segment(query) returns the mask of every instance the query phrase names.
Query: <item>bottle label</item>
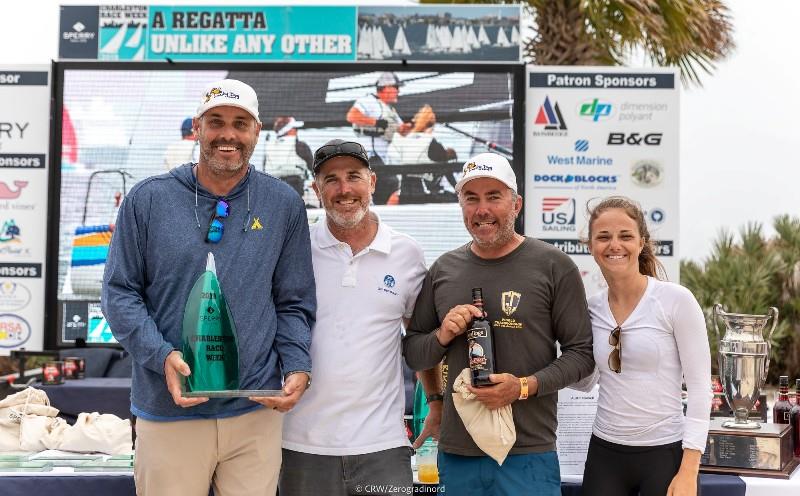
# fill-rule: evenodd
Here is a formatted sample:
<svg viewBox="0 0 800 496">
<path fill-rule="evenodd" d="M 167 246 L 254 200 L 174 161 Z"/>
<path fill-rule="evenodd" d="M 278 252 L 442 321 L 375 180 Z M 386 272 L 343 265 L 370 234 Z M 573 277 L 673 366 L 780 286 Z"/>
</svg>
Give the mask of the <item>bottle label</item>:
<svg viewBox="0 0 800 496">
<path fill-rule="evenodd" d="M 487 359 L 486 358 L 484 348 L 480 344 L 475 341 L 469 341 L 469 364 L 471 369 L 477 369 L 481 370 L 486 368 Z"/>
<path fill-rule="evenodd" d="M 487 336 L 487 332 L 485 328 L 473 328 L 468 331 L 468 339 L 472 340 L 478 338 L 486 338 Z"/>
</svg>

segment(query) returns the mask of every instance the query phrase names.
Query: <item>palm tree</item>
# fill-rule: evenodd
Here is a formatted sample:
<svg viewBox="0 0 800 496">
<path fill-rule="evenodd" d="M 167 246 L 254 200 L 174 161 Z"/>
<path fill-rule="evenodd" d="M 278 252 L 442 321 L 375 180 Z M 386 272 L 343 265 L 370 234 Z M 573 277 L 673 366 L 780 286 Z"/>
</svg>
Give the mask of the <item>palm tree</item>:
<svg viewBox="0 0 800 496">
<path fill-rule="evenodd" d="M 700 84 L 699 70 L 710 74 L 716 62 L 724 58 L 733 48 L 731 19 L 728 8 L 718 0 L 528 0 L 526 9 L 533 17 L 536 34 L 525 42 L 524 52 L 526 61 L 539 65 L 621 65 L 632 55 L 640 51 L 656 66 L 677 66 L 685 83 Z M 500 4 L 513 2 L 459 0 L 453 1 L 422 0 L 421 3 L 467 3 Z"/>
<path fill-rule="evenodd" d="M 800 219 L 782 215 L 774 220 L 773 226 L 777 234 L 771 239 L 765 238 L 761 224 L 754 223 L 748 224 L 740 230 L 738 242 L 730 232 L 722 231 L 715 243 L 710 256 L 701 264 L 689 261 L 681 261 L 681 283 L 692 291 L 706 314 L 707 330 L 712 351 L 715 356 L 719 339 L 711 313 L 714 303 L 722 303 L 728 311 L 738 313 L 765 314 L 770 306 L 778 307 L 780 314 L 779 323 L 773 335 L 769 378 L 772 383 L 778 375 L 800 376 L 800 266 Z"/>
</svg>

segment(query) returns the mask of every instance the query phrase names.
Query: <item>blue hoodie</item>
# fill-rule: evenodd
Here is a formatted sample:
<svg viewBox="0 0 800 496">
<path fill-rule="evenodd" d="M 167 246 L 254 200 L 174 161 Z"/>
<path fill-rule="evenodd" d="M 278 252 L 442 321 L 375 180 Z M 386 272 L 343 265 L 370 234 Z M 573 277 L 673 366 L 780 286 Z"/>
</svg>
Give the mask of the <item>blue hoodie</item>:
<svg viewBox="0 0 800 496">
<path fill-rule="evenodd" d="M 170 352 L 181 347 L 182 322 L 185 303 L 195 281 L 205 271 L 207 254 L 213 251 L 219 281 L 234 320 L 238 335 L 241 389 L 280 389 L 283 374 L 292 371 L 311 371 L 310 330 L 314 323 L 316 307 L 315 290 L 307 217 L 302 199 L 286 184 L 271 176 L 258 172 L 250 164 L 248 173 L 225 198 L 230 206 L 230 215 L 223 220 L 224 233 L 220 243 L 205 243 L 206 232 L 218 198 L 196 183 L 190 163 L 164 174 L 145 179 L 132 188 L 121 205 L 105 268 L 102 295 L 102 308 L 114 336 L 134 359 L 130 410 L 137 416 L 152 420 L 173 420 L 191 418 L 220 418 L 246 413 L 261 406 L 246 399 L 214 399 L 189 409 L 175 405 L 165 383 L 164 362 Z"/>
</svg>

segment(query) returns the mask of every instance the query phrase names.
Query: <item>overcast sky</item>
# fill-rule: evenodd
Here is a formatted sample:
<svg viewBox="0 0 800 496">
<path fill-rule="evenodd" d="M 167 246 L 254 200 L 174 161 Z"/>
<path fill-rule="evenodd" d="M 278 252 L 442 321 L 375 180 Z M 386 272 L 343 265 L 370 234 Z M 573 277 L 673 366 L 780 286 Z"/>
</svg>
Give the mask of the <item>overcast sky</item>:
<svg viewBox="0 0 800 496">
<path fill-rule="evenodd" d="M 725 0 L 732 11 L 737 49 L 727 60 L 719 64 L 713 75 L 703 77 L 704 87 L 685 89 L 681 95 L 681 198 L 680 256 L 700 260 L 707 256 L 720 228 L 737 229 L 748 221 L 758 221 L 770 225 L 774 216 L 784 213 L 800 215 L 800 162 L 796 156 L 800 115 L 800 68 L 797 64 L 797 39 L 796 22 L 800 17 L 800 2 L 793 0 Z M 57 57 L 59 4 L 123 4 L 132 2 L 113 2 L 34 0 L 12 0 L 3 2 L 3 14 L 0 18 L 0 64 L 46 63 Z M 370 0 L 354 1 L 325 0 L 305 3 L 352 5 L 407 5 L 415 2 Z M 139 4 L 226 4 L 221 1 L 172 1 L 133 2 Z M 302 2 L 236 0 L 235 5 L 260 4 L 295 5 Z"/>
</svg>

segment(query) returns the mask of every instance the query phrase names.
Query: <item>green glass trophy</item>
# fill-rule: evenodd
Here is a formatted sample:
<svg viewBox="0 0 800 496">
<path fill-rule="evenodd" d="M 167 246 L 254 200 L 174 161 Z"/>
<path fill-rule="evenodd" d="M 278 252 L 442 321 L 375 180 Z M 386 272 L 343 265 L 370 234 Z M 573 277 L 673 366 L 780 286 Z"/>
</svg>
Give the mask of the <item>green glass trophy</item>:
<svg viewBox="0 0 800 496">
<path fill-rule="evenodd" d="M 183 357 L 192 373 L 184 379 L 182 397 L 218 397 L 280 396 L 284 393 L 280 390 L 240 390 L 238 343 L 235 324 L 218 281 L 213 253 L 209 253 L 205 270 L 193 285 L 186 303 L 183 320 L 182 339 L 182 349 Z"/>
</svg>

